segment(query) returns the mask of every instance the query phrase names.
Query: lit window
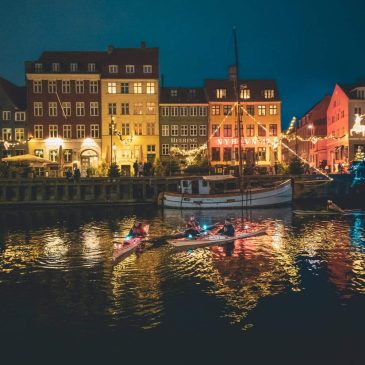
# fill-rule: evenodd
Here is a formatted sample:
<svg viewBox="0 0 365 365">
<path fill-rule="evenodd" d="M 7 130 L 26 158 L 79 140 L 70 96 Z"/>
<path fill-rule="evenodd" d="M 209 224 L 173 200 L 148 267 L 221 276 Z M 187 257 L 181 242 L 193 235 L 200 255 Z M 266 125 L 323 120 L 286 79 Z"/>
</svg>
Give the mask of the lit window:
<svg viewBox="0 0 365 365">
<path fill-rule="evenodd" d="M 220 106 L 218 105 L 213 105 L 211 108 L 212 115 L 220 115 Z"/>
<path fill-rule="evenodd" d="M 216 98 L 220 99 L 224 99 L 226 98 L 226 94 L 227 90 L 225 89 L 216 89 Z"/>
<path fill-rule="evenodd" d="M 58 150 L 56 149 L 52 149 L 54 150 L 50 150 L 49 153 L 49 159 L 54 162 L 57 162 L 58 158 Z"/>
<path fill-rule="evenodd" d="M 266 148 L 264 147 L 258 147 L 257 152 L 257 160 L 260 161 L 266 161 Z"/>
<path fill-rule="evenodd" d="M 277 124 L 270 124 L 269 127 L 269 136 L 277 136 L 278 132 Z"/>
<path fill-rule="evenodd" d="M 143 113 L 143 103 L 134 103 L 133 108 L 133 114 L 136 115 L 142 115 Z"/>
<path fill-rule="evenodd" d="M 44 157 L 44 153 L 43 149 L 36 149 L 35 148 L 34 153 L 35 156 L 43 158 Z"/>
<path fill-rule="evenodd" d="M 240 98 L 243 99 L 250 99 L 250 89 L 240 89 Z"/>
<path fill-rule="evenodd" d="M 259 105 L 258 108 L 258 115 L 261 116 L 267 115 L 266 114 L 266 106 L 264 105 Z"/>
<path fill-rule="evenodd" d="M 153 82 L 147 82 L 146 87 L 146 93 L 149 94 L 155 94 L 155 83 Z"/>
<path fill-rule="evenodd" d="M 270 105 L 269 108 L 269 114 L 272 115 L 277 115 L 277 106 L 275 105 Z"/>
<path fill-rule="evenodd" d="M 142 135 L 143 134 L 142 127 L 142 123 L 134 123 L 134 134 L 138 136 L 138 135 Z"/>
<path fill-rule="evenodd" d="M 152 115 L 156 113 L 155 103 L 153 102 L 147 102 L 146 105 L 146 114 Z"/>
<path fill-rule="evenodd" d="M 274 90 L 270 89 L 266 89 L 265 91 L 264 89 L 264 98 L 266 99 L 270 99 L 274 98 Z"/>
<path fill-rule="evenodd" d="M 107 85 L 107 92 L 110 94 L 116 94 L 117 89 L 116 82 L 108 82 Z"/>
<path fill-rule="evenodd" d="M 66 149 L 64 150 L 63 151 L 63 158 L 65 163 L 69 163 L 72 162 L 72 149 Z"/>
<path fill-rule="evenodd" d="M 231 115 L 232 113 L 232 106 L 228 105 L 224 105 L 223 108 L 223 114 L 226 115 Z"/>
<path fill-rule="evenodd" d="M 6 141 L 8 141 L 12 140 L 12 129 L 10 128 L 2 128 L 2 139 Z"/>
<path fill-rule="evenodd" d="M 135 82 L 133 85 L 133 90 L 135 94 L 141 94 L 142 92 L 142 83 L 140 82 Z"/>
</svg>

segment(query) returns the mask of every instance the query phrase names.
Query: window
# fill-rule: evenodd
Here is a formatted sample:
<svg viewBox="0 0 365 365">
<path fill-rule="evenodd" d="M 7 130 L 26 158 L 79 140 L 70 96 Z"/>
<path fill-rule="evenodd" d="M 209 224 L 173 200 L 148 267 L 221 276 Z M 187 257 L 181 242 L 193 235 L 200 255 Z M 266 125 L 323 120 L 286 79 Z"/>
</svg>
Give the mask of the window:
<svg viewBox="0 0 365 365">
<path fill-rule="evenodd" d="M 128 94 L 129 92 L 129 83 L 121 83 L 121 94 Z"/>
<path fill-rule="evenodd" d="M 232 137 L 232 125 L 230 124 L 224 124 L 223 129 L 223 136 L 226 137 Z"/>
<path fill-rule="evenodd" d="M 247 137 L 253 137 L 255 133 L 255 128 L 253 124 L 248 124 L 246 128 L 247 133 Z"/>
<path fill-rule="evenodd" d="M 357 91 L 356 89 L 357 98 L 362 99 L 364 99 L 365 97 L 365 90 L 358 89 Z"/>
<path fill-rule="evenodd" d="M 171 136 L 177 136 L 179 135 L 178 130 L 179 130 L 178 125 L 171 125 Z"/>
<path fill-rule="evenodd" d="M 36 149 L 35 148 L 34 153 L 35 156 L 43 158 L 44 157 L 44 153 L 43 149 Z"/>
<path fill-rule="evenodd" d="M 60 70 L 60 64 L 58 63 L 52 63 L 52 71 L 55 72 L 59 72 Z"/>
<path fill-rule="evenodd" d="M 50 117 L 54 117 L 57 116 L 57 102 L 49 102 L 48 105 L 48 113 Z"/>
<path fill-rule="evenodd" d="M 63 125 L 63 138 L 66 139 L 71 139 L 72 137 L 72 129 L 71 125 Z"/>
<path fill-rule="evenodd" d="M 67 117 L 67 116 L 71 116 L 71 102 L 63 102 L 62 105 L 62 109 L 63 115 Z"/>
<path fill-rule="evenodd" d="M 62 93 L 70 93 L 71 91 L 71 81 L 69 80 L 62 80 Z"/>
<path fill-rule="evenodd" d="M 266 148 L 264 147 L 258 147 L 257 152 L 257 160 L 260 161 L 266 161 Z"/>
<path fill-rule="evenodd" d="M 173 117 L 179 116 L 179 108 L 174 106 L 175 107 L 171 107 L 170 112 L 171 110 L 171 116 L 175 116 Z"/>
<path fill-rule="evenodd" d="M 155 135 L 155 123 L 153 122 L 147 122 L 147 131 L 146 131 L 147 133 L 145 134 L 150 135 Z"/>
<path fill-rule="evenodd" d="M 91 138 L 100 138 L 100 129 L 99 124 L 90 124 L 90 132 Z"/>
<path fill-rule="evenodd" d="M 82 80 L 76 80 L 75 92 L 78 94 L 83 94 L 84 92 L 84 81 Z"/>
<path fill-rule="evenodd" d="M 269 115 L 277 115 L 277 106 L 275 105 L 270 105 L 269 108 Z"/>
<path fill-rule="evenodd" d="M 135 68 L 134 65 L 126 65 L 126 73 L 133 73 L 135 72 Z"/>
<path fill-rule="evenodd" d="M 41 63 L 35 63 L 35 72 L 39 73 L 43 71 L 43 64 Z"/>
<path fill-rule="evenodd" d="M 180 147 L 182 150 L 187 151 L 188 149 L 188 144 L 181 144 Z"/>
<path fill-rule="evenodd" d="M 170 92 L 170 96 L 172 97 L 176 97 L 177 95 L 177 89 L 171 89 Z"/>
<path fill-rule="evenodd" d="M 190 125 L 190 136 L 197 136 L 197 125 Z"/>
<path fill-rule="evenodd" d="M 96 94 L 98 93 L 98 81 L 89 81 L 89 93 Z"/>
<path fill-rule="evenodd" d="M 243 99 L 250 99 L 250 89 L 240 89 L 240 98 Z"/>
<path fill-rule="evenodd" d="M 207 107 L 199 107 L 199 116 L 207 116 Z"/>
<path fill-rule="evenodd" d="M 85 125 L 83 125 L 77 124 L 76 127 L 76 137 L 77 139 L 81 139 L 85 138 Z"/>
<path fill-rule="evenodd" d="M 218 147 L 212 147 L 211 152 L 211 157 L 212 161 L 220 161 L 220 148 Z"/>
<path fill-rule="evenodd" d="M 277 124 L 270 124 L 269 127 L 269 136 L 277 136 Z"/>
<path fill-rule="evenodd" d="M 124 135 L 129 135 L 130 133 L 130 124 L 128 123 L 122 123 L 121 126 L 121 134 Z"/>
<path fill-rule="evenodd" d="M 15 112 L 15 122 L 18 122 L 25 121 L 25 112 Z"/>
<path fill-rule="evenodd" d="M 96 67 L 95 63 L 88 63 L 87 70 L 88 68 L 88 72 L 95 72 L 96 68 Z"/>
<path fill-rule="evenodd" d="M 223 150 L 223 160 L 226 161 L 231 161 L 232 159 L 232 148 L 230 147 L 224 147 Z"/>
<path fill-rule="evenodd" d="M 153 82 L 147 82 L 146 87 L 146 93 L 149 94 L 155 94 L 155 83 Z"/>
<path fill-rule="evenodd" d="M 181 136 L 188 136 L 188 125 L 181 125 Z"/>
<path fill-rule="evenodd" d="M 69 163 L 72 162 L 72 149 L 66 149 L 64 150 L 63 151 L 63 158 L 65 163 Z"/>
<path fill-rule="evenodd" d="M 266 99 L 270 99 L 274 98 L 274 90 L 272 89 L 265 89 L 264 92 L 264 98 Z"/>
<path fill-rule="evenodd" d="M 116 103 L 108 103 L 108 114 L 111 115 L 116 115 L 117 111 L 116 110 Z"/>
<path fill-rule="evenodd" d="M 188 107 L 180 107 L 180 116 L 186 116 L 190 115 L 188 113 L 189 110 Z"/>
<path fill-rule="evenodd" d="M 84 116 L 85 114 L 85 103 L 83 102 L 76 102 L 76 116 Z"/>
<path fill-rule="evenodd" d="M 133 114 L 138 115 L 142 115 L 143 113 L 143 103 L 134 103 L 133 110 Z"/>
<path fill-rule="evenodd" d="M 169 116 L 169 107 L 160 107 L 160 110 L 161 116 Z"/>
<path fill-rule="evenodd" d="M 57 91 L 57 84 L 56 80 L 49 80 L 48 83 L 48 93 L 56 93 Z"/>
<path fill-rule="evenodd" d="M 34 138 L 37 139 L 43 139 L 43 125 L 34 125 Z"/>
<path fill-rule="evenodd" d="M 134 123 L 134 134 L 137 135 L 142 135 L 142 123 Z"/>
<path fill-rule="evenodd" d="M 211 107 L 212 115 L 219 115 L 220 113 L 220 106 L 218 105 L 214 105 Z"/>
<path fill-rule="evenodd" d="M 161 154 L 164 155 L 169 155 L 169 144 L 162 144 L 161 149 Z"/>
<path fill-rule="evenodd" d="M 40 80 L 37 80 L 33 81 L 33 93 L 42 93 L 42 81 Z"/>
<path fill-rule="evenodd" d="M 109 65 L 109 73 L 118 73 L 118 65 Z"/>
<path fill-rule="evenodd" d="M 223 114 L 226 115 L 231 115 L 232 113 L 232 107 L 229 105 L 224 105 L 223 108 Z"/>
<path fill-rule="evenodd" d="M 135 82 L 133 85 L 133 92 L 136 94 L 141 94 L 142 92 L 142 83 L 140 82 Z"/>
<path fill-rule="evenodd" d="M 360 116 L 362 111 L 361 107 L 355 107 L 354 110 L 354 114 L 359 114 Z"/>
<path fill-rule="evenodd" d="M 34 102 L 34 116 L 40 117 L 43 116 L 43 103 L 41 102 Z"/>
<path fill-rule="evenodd" d="M 161 128 L 162 134 L 162 136 L 169 136 L 169 125 L 162 125 L 162 130 Z"/>
<path fill-rule="evenodd" d="M 58 158 L 58 150 L 56 149 L 52 149 L 54 150 L 50 150 L 49 153 L 49 159 L 54 162 L 57 162 Z"/>
<path fill-rule="evenodd" d="M 77 72 L 78 68 L 78 64 L 76 63 L 70 63 L 70 71 L 73 72 Z"/>
<path fill-rule="evenodd" d="M 121 114 L 124 115 L 128 115 L 130 114 L 129 109 L 129 103 L 121 103 Z"/>
<path fill-rule="evenodd" d="M 196 149 L 197 148 L 197 144 L 193 143 L 195 144 L 190 144 L 190 150 Z"/>
<path fill-rule="evenodd" d="M 156 151 L 156 146 L 154 145 L 147 145 L 147 152 L 150 152 L 155 153 Z"/>
<path fill-rule="evenodd" d="M 224 89 L 216 89 L 216 98 L 221 99 L 225 99 L 226 97 L 226 91 L 228 90 Z"/>
<path fill-rule="evenodd" d="M 264 105 L 259 105 L 258 108 L 258 115 L 261 116 L 267 115 L 266 114 L 266 106 Z"/>
<path fill-rule="evenodd" d="M 12 140 L 12 129 L 10 128 L 2 128 L 2 139 L 8 141 Z"/>
<path fill-rule="evenodd" d="M 198 107 L 196 106 L 192 106 L 194 107 L 190 107 L 190 116 L 198 116 Z"/>
<path fill-rule="evenodd" d="M 99 104 L 96 100 L 96 102 L 90 102 L 90 116 L 98 116 L 99 114 Z"/>
<path fill-rule="evenodd" d="M 116 82 L 108 82 L 107 85 L 107 92 L 110 94 L 116 94 Z"/>
<path fill-rule="evenodd" d="M 266 135 L 266 126 L 263 124 L 259 124 L 258 127 L 258 136 L 263 137 L 267 136 Z"/>
<path fill-rule="evenodd" d="M 245 136 L 244 135 L 243 130 L 243 126 L 244 125 L 240 124 L 240 127 L 241 137 Z M 235 137 L 239 137 L 238 133 L 238 129 L 236 124 L 235 126 Z"/>
<path fill-rule="evenodd" d="M 220 136 L 220 132 L 219 125 L 217 124 L 213 124 L 212 127 L 212 134 L 214 137 L 218 137 Z"/>
<path fill-rule="evenodd" d="M 10 120 L 11 118 L 11 111 L 3 111 L 2 114 L 2 119 L 5 120 Z"/>
<path fill-rule="evenodd" d="M 49 125 L 49 137 L 52 138 L 57 138 L 58 136 L 58 126 L 56 125 Z"/>
<path fill-rule="evenodd" d="M 143 65 L 143 73 L 152 73 L 152 65 Z"/>
<path fill-rule="evenodd" d="M 202 136 L 206 136 L 207 132 L 207 126 L 205 125 L 199 125 L 199 135 Z"/>
<path fill-rule="evenodd" d="M 146 114 L 152 115 L 155 114 L 156 111 L 155 104 L 154 102 L 147 102 L 146 107 Z"/>
<path fill-rule="evenodd" d="M 255 114 L 255 109 L 254 105 L 247 105 L 246 110 L 249 115 L 254 116 Z"/>
</svg>

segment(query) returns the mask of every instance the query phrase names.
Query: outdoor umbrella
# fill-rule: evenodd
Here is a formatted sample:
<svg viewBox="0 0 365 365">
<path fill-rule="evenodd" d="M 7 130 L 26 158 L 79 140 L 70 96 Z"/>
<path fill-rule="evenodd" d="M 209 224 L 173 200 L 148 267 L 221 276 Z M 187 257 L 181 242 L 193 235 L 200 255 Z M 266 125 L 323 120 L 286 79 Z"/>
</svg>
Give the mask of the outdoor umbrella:
<svg viewBox="0 0 365 365">
<path fill-rule="evenodd" d="M 51 161 L 34 155 L 28 154 L 23 154 L 25 155 L 21 155 L 4 158 L 1 160 L 4 162 L 15 162 L 13 163 L 20 162 L 36 163 L 49 164 L 53 164 L 55 163 Z"/>
</svg>

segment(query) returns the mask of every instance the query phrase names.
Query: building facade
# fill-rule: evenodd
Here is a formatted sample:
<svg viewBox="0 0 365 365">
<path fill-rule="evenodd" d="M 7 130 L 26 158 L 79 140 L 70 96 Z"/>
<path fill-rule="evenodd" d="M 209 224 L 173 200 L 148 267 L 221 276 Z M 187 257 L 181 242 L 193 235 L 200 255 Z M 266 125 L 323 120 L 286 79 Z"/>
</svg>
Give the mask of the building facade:
<svg viewBox="0 0 365 365">
<path fill-rule="evenodd" d="M 102 121 L 102 152 L 103 160 L 109 164 L 114 161 L 121 169 L 123 175 L 130 175 L 135 161 L 144 163 L 148 161 L 153 163 L 159 155 L 159 119 L 158 110 L 159 96 L 159 53 L 158 48 L 147 48 L 143 41 L 140 48 L 126 49 L 121 49 L 110 47 L 105 55 L 101 77 Z"/>
<path fill-rule="evenodd" d="M 327 159 L 331 172 L 338 172 L 338 168 L 339 164 L 346 166 L 355 158 L 356 154 L 360 154 L 365 152 L 365 83 L 358 83 L 350 85 L 336 85 L 332 94 L 330 102 L 327 111 L 327 128 L 328 134 L 331 138 L 327 140 Z"/>
<path fill-rule="evenodd" d="M 279 139 L 281 132 L 281 103 L 275 81 L 271 80 L 239 80 L 238 84 L 241 109 L 241 149 L 243 164 L 248 167 L 257 166 L 267 167 L 272 166 L 281 159 L 281 150 Z M 237 117 L 237 100 L 234 88 L 234 71 L 231 67 L 229 80 L 206 80 L 205 85 L 209 106 L 209 121 L 208 144 L 211 164 L 236 170 L 239 163 L 239 139 Z"/>
<path fill-rule="evenodd" d="M 208 128 L 208 104 L 206 98 L 205 93 L 203 88 L 180 88 L 162 87 L 160 94 L 160 143 L 161 161 L 169 161 L 170 151 L 172 147 L 174 147 L 185 151 L 192 150 L 207 144 Z"/>
<path fill-rule="evenodd" d="M 27 133 L 26 124 L 27 120 L 26 107 L 26 92 L 25 87 L 19 87 L 7 80 L 0 77 L 0 158 L 8 157 L 27 153 Z"/>
</svg>

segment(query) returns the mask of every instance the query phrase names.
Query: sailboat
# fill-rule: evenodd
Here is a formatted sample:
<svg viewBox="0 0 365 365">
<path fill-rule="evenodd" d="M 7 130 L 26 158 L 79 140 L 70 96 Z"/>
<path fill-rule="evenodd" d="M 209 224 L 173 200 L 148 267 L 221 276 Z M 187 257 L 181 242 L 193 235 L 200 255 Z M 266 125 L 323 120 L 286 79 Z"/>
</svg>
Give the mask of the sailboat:
<svg viewBox="0 0 365 365">
<path fill-rule="evenodd" d="M 239 175 L 238 179 L 239 189 L 227 189 L 227 182 L 236 178 L 230 175 L 219 175 L 205 176 L 197 178 L 187 178 L 180 181 L 178 185 L 178 192 L 167 192 L 161 193 L 158 200 L 159 204 L 166 208 L 194 209 L 231 208 L 251 208 L 273 206 L 281 205 L 291 203 L 292 199 L 292 183 L 290 179 L 279 183 L 271 187 L 242 188 L 243 165 L 242 160 L 241 109 L 239 91 L 238 64 L 238 55 L 236 29 L 234 29 L 235 68 L 234 87 L 237 110 L 237 125 L 239 152 Z M 216 190 L 219 185 L 220 189 Z"/>
</svg>

